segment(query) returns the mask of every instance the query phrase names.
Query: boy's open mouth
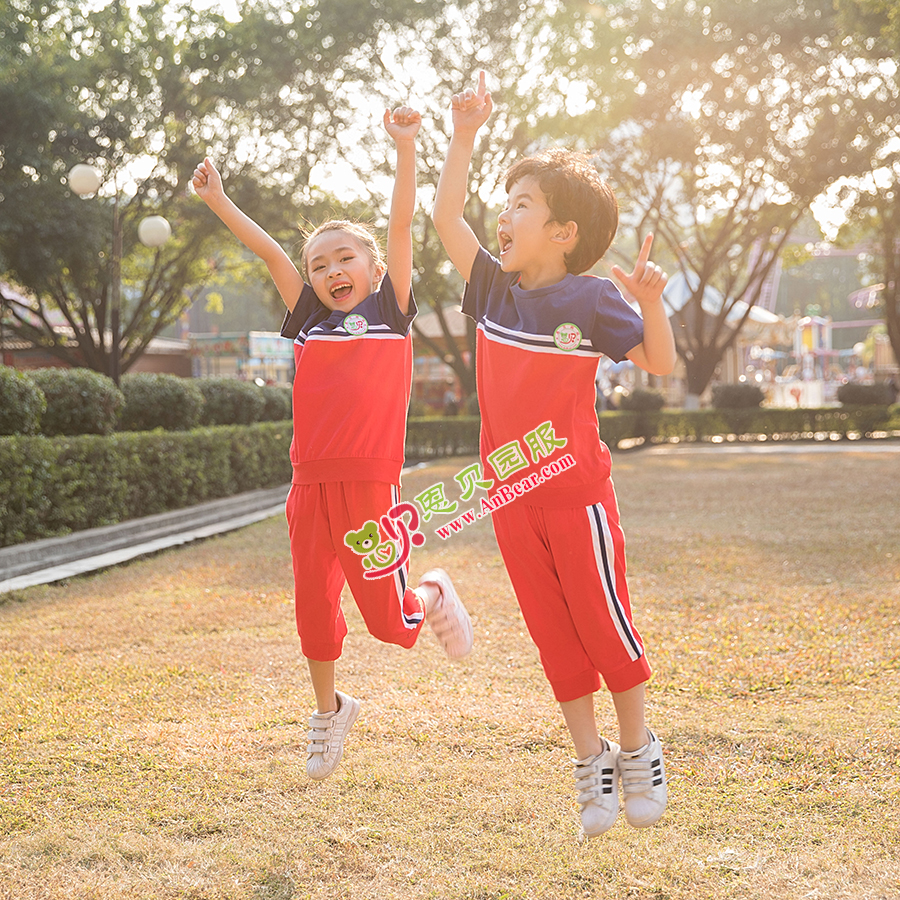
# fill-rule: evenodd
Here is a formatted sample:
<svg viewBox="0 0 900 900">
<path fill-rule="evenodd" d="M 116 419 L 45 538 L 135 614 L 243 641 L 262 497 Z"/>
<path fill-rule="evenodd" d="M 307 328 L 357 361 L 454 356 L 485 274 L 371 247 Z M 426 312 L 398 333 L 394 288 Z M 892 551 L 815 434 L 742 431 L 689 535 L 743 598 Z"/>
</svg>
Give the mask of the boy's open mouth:
<svg viewBox="0 0 900 900">
<path fill-rule="evenodd" d="M 341 300 L 347 297 L 352 292 L 352 285 L 345 282 L 333 285 L 330 290 L 330 293 L 333 299 L 337 300 Z"/>
<path fill-rule="evenodd" d="M 498 236 L 499 240 L 500 248 L 501 255 L 509 250 L 512 245 L 512 239 L 506 234 L 501 232 Z"/>
</svg>

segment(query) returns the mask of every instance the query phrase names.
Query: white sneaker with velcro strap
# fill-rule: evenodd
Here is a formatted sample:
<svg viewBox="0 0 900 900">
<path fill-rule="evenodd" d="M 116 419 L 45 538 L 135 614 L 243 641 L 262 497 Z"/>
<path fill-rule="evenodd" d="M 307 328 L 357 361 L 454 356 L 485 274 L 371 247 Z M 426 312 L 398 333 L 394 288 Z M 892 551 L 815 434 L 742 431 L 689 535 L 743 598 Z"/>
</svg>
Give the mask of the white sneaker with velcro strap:
<svg viewBox="0 0 900 900">
<path fill-rule="evenodd" d="M 314 712 L 310 719 L 310 729 L 308 734 L 307 759 L 306 767 L 309 777 L 318 780 L 328 777 L 336 768 L 342 756 L 344 738 L 358 716 L 361 702 L 337 690 L 336 695 L 340 706 L 337 711 L 324 713 Z"/>
<path fill-rule="evenodd" d="M 618 773 L 618 765 L 619 745 L 606 740 L 606 751 L 575 762 L 576 789 L 583 835 L 588 838 L 597 836 L 609 830 L 613 825 L 619 812 Z"/>
<path fill-rule="evenodd" d="M 626 820 L 634 827 L 645 827 L 655 824 L 662 816 L 667 804 L 667 790 L 662 748 L 659 740 L 655 734 L 648 729 L 649 743 L 635 752 L 620 751 L 619 756 L 619 771 L 622 783 Z"/>
<path fill-rule="evenodd" d="M 449 576 L 443 569 L 435 568 L 425 573 L 420 580 L 419 586 L 432 585 L 438 588 L 440 595 L 435 602 L 426 606 L 426 621 L 450 658 L 457 659 L 467 655 L 472 649 L 474 637 L 471 620 L 457 593 Z"/>
</svg>

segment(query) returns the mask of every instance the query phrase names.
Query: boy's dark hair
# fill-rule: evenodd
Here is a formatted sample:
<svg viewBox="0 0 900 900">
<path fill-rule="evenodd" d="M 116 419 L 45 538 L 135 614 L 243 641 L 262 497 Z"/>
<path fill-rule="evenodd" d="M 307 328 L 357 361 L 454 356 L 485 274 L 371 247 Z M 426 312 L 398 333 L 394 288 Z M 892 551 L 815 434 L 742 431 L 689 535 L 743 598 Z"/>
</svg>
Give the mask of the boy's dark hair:
<svg viewBox="0 0 900 900">
<path fill-rule="evenodd" d="M 527 177 L 534 177 L 545 196 L 554 221 L 564 224 L 572 220 L 578 225 L 578 240 L 574 250 L 565 257 L 567 272 L 579 274 L 588 270 L 600 259 L 612 243 L 618 224 L 618 205 L 612 189 L 602 178 L 589 157 L 585 154 L 558 148 L 552 148 L 517 162 L 508 171 L 505 185 L 507 194 L 518 180 Z"/>
</svg>

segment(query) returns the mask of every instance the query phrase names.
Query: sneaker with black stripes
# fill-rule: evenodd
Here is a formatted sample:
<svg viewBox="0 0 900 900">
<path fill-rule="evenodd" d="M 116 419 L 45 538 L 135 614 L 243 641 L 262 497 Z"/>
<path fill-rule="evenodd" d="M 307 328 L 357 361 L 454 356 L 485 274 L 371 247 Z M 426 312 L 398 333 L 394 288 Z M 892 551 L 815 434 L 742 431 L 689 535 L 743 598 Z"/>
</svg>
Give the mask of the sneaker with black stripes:
<svg viewBox="0 0 900 900">
<path fill-rule="evenodd" d="M 624 797 L 625 817 L 632 827 L 645 827 L 655 824 L 662 816 L 667 804 L 667 790 L 662 748 L 659 740 L 655 734 L 648 729 L 650 739 L 648 744 L 638 750 L 630 752 L 623 751 L 619 753 L 618 762 Z"/>
<path fill-rule="evenodd" d="M 617 760 L 619 753 L 619 745 L 605 740 L 606 750 L 599 754 L 575 762 L 575 773 L 577 796 L 583 833 L 585 837 L 595 837 L 607 831 L 613 826 L 619 811 L 618 776 Z"/>
</svg>

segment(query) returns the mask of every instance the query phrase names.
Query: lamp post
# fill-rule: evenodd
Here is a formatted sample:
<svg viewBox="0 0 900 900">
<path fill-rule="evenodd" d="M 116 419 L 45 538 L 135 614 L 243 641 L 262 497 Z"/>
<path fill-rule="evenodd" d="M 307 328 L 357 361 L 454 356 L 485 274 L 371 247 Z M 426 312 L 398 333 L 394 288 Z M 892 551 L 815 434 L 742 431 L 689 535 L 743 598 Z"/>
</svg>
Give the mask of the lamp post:
<svg viewBox="0 0 900 900">
<path fill-rule="evenodd" d="M 119 208 L 119 189 L 114 183 L 113 208 L 113 237 L 110 278 L 110 296 L 111 302 L 110 325 L 111 335 L 110 376 L 118 387 L 120 380 L 120 330 L 121 294 L 122 225 Z M 81 197 L 97 193 L 102 183 L 101 175 L 95 167 L 87 164 L 76 164 L 69 173 L 68 180 L 70 188 Z M 142 243 L 151 248 L 160 246 L 166 242 L 171 234 L 171 228 L 167 220 L 161 216 L 148 216 L 141 221 L 138 228 L 138 236 Z"/>
</svg>

